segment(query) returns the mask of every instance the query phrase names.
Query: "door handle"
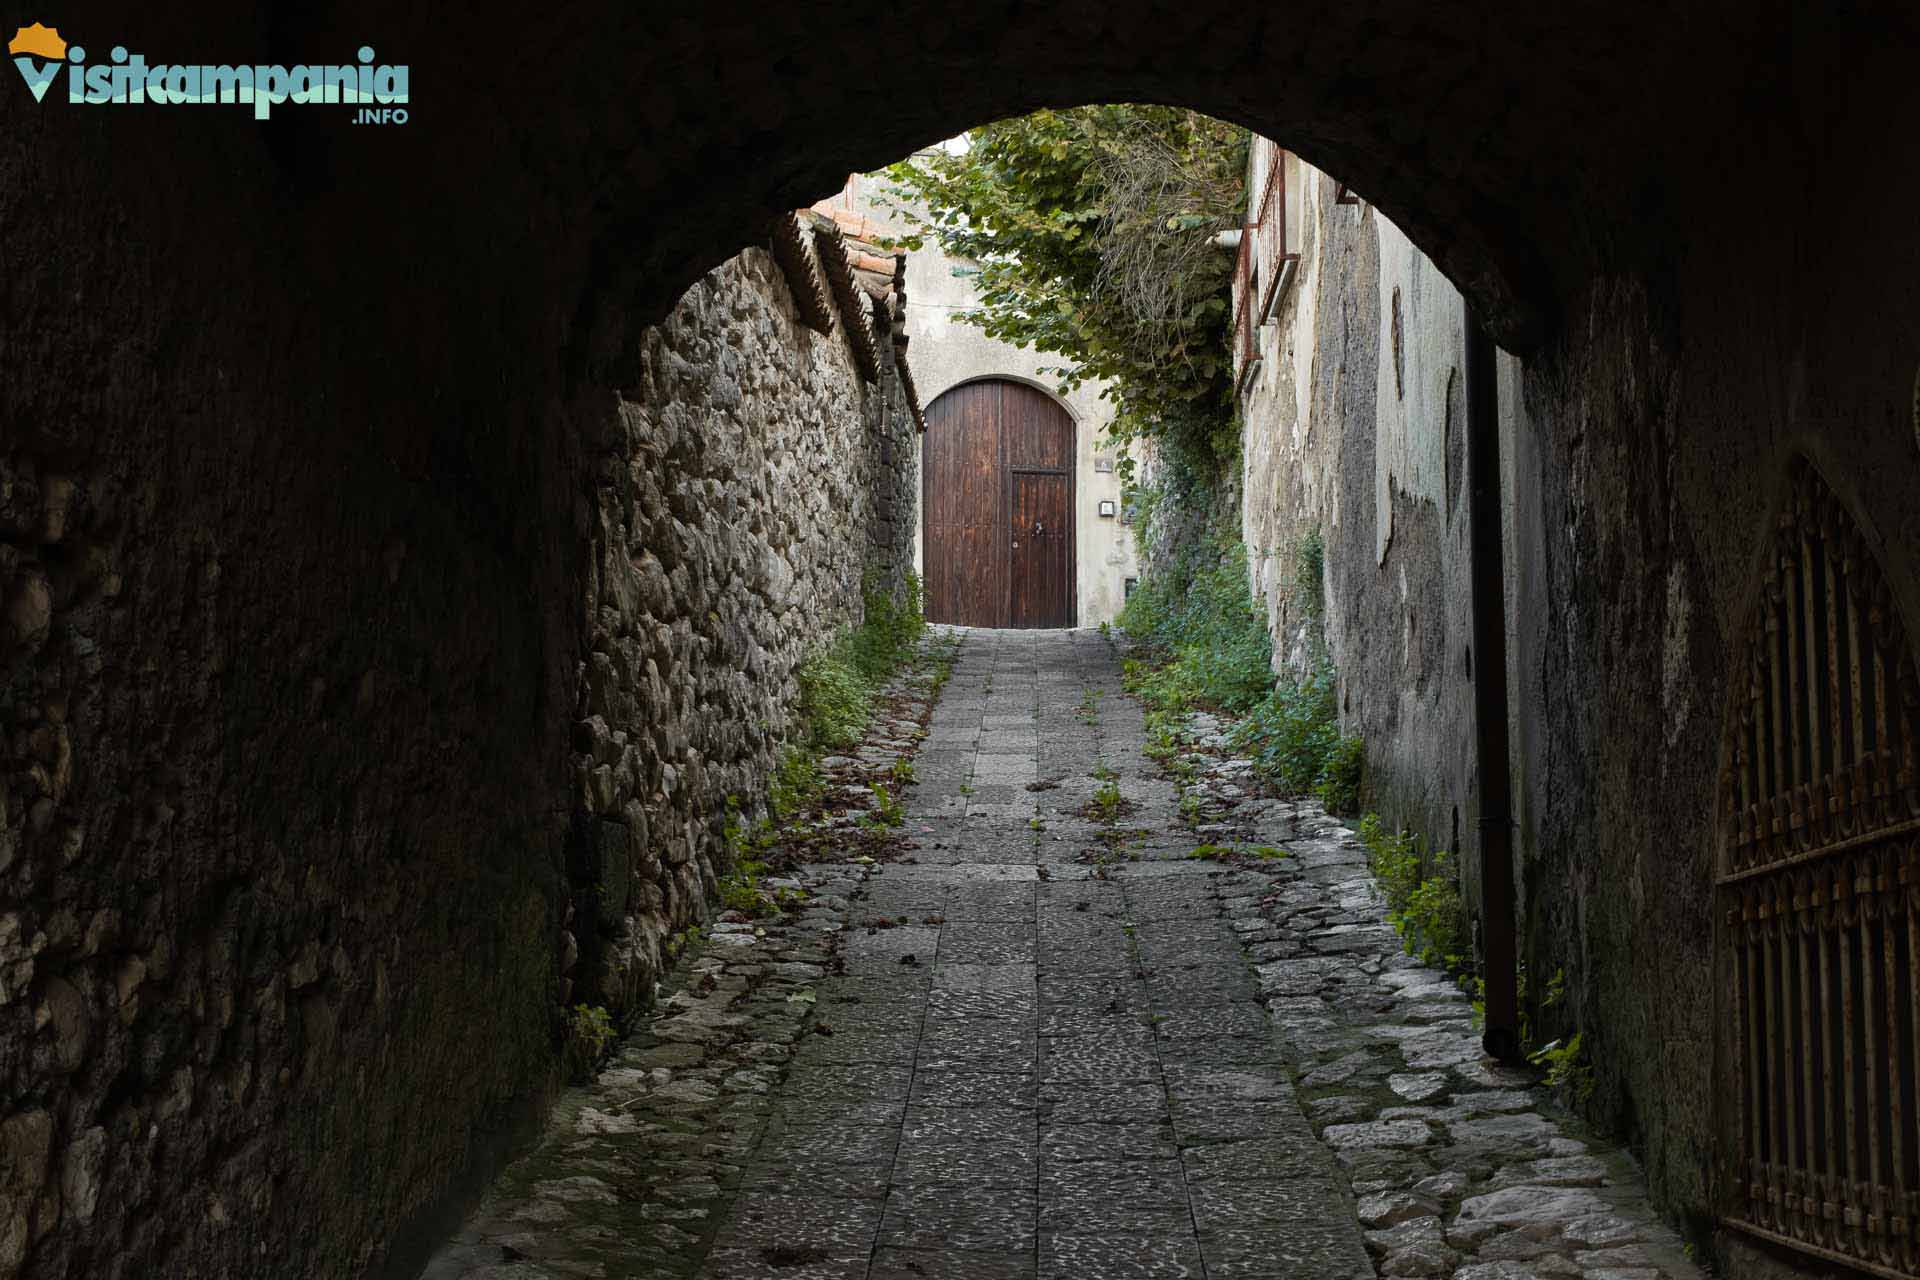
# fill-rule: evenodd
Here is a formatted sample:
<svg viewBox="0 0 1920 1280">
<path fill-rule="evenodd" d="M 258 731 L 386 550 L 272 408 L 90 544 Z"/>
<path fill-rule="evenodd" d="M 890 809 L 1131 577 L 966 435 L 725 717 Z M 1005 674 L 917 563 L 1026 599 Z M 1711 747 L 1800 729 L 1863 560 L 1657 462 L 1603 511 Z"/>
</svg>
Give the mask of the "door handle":
<svg viewBox="0 0 1920 1280">
<path fill-rule="evenodd" d="M 1042 523 L 1036 522 L 1033 528 L 1033 536 L 1037 537 L 1044 536 L 1044 527 Z"/>
</svg>

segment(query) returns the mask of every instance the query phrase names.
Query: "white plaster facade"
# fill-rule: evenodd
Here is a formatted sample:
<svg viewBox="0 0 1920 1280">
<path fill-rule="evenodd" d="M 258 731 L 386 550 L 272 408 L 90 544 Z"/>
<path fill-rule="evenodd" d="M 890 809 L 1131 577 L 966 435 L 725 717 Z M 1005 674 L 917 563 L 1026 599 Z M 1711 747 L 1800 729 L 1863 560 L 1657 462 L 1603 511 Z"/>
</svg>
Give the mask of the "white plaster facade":
<svg viewBox="0 0 1920 1280">
<path fill-rule="evenodd" d="M 1103 383 L 1086 382 L 1065 396 L 1058 392 L 1058 379 L 1041 371 L 1068 363 L 1060 357 L 1000 341 L 954 317 L 979 303 L 971 277 L 955 274 L 968 265 L 946 256 L 932 239 L 910 257 L 907 282 L 908 361 L 923 405 L 930 408 L 942 393 L 964 383 L 986 378 L 1010 379 L 1040 389 L 1065 408 L 1075 425 L 1077 467 L 1074 482 L 1076 542 L 1074 580 L 1077 625 L 1090 628 L 1114 620 L 1125 598 L 1125 583 L 1139 574 L 1132 530 L 1121 519 L 1121 485 L 1117 470 L 1101 468 L 1119 457 L 1105 431 L 1113 416 L 1112 403 L 1102 398 Z M 834 203 L 863 215 L 898 236 L 911 231 L 899 214 L 884 203 L 884 179 L 855 174 L 842 192 L 816 207 L 823 209 Z M 915 566 L 924 575 L 923 529 L 915 520 Z M 1101 516 L 1101 503 L 1110 503 L 1113 515 Z"/>
<path fill-rule="evenodd" d="M 1320 634 L 1339 673 L 1342 728 L 1367 740 L 1371 807 L 1426 834 L 1436 847 L 1456 846 L 1477 815 L 1472 742 L 1471 630 L 1466 461 L 1465 315 L 1462 295 L 1386 215 L 1364 201 L 1340 202 L 1335 180 L 1257 135 L 1249 148 L 1249 220 L 1250 264 L 1235 296 L 1252 295 L 1235 336 L 1259 364 L 1241 380 L 1243 525 L 1252 589 L 1268 615 L 1277 666 L 1300 675 L 1314 659 L 1313 637 Z M 1515 541 L 1543 534 L 1515 526 L 1519 487 L 1532 448 L 1520 397 L 1518 361 L 1502 351 L 1498 358 L 1507 583 L 1509 684 L 1530 630 L 1521 617 L 1531 596 Z M 1303 539 L 1316 531 L 1324 542 L 1324 588 L 1319 601 L 1303 600 L 1296 570 Z M 1516 748 L 1536 732 L 1517 696 L 1510 712 Z M 1524 825 L 1532 798 L 1521 766 L 1515 776 L 1515 812 Z M 1297 256 L 1278 294 L 1268 289 L 1289 254 Z"/>
</svg>

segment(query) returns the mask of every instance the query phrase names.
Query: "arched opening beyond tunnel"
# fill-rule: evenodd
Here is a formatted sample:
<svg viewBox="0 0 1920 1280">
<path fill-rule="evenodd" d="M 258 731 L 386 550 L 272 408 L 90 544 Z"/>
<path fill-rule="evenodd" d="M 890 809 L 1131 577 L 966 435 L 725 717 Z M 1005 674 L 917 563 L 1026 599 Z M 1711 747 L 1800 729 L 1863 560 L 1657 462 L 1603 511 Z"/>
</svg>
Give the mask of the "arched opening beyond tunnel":
<svg viewBox="0 0 1920 1280">
<path fill-rule="evenodd" d="M 406 1262 L 471 1195 L 480 1152 L 552 1098 L 565 1045 L 594 1032 L 575 985 L 627 962 L 637 997 L 705 915 L 741 798 L 766 792 L 811 610 L 859 616 L 860 555 L 795 554 L 803 529 L 855 510 L 874 546 L 911 526 L 893 498 L 856 492 L 909 437 L 855 370 L 835 415 L 756 436 L 750 409 L 776 371 L 712 336 L 731 322 L 799 351 L 799 312 L 728 309 L 729 287 L 779 293 L 759 247 L 770 222 L 860 173 L 977 123 L 1043 106 L 1120 100 L 1185 104 L 1274 138 L 1390 215 L 1502 343 L 1501 401 L 1525 410 L 1507 436 L 1513 720 L 1521 946 L 1539 995 L 1566 968 L 1562 1023 L 1588 1045 L 1592 1116 L 1625 1132 L 1661 1214 L 1746 1261 L 1714 1228 L 1742 1185 L 1722 1140 L 1713 1058 L 1733 995 L 1715 980 L 1717 744 L 1781 475 L 1807 456 L 1881 569 L 1866 617 L 1920 617 L 1915 386 L 1920 178 L 1894 125 L 1920 114 L 1916 18 L 1898 7 L 1419 4 L 896 4 L 856 15 L 822 5 L 574 6 L 539 19 L 494 3 L 459 17 L 346 2 L 287 9 L 218 0 L 184 15 L 107 2 L 67 38 L 209 64 L 331 61 L 366 41 L 414 67 L 415 112 L 405 127 L 349 128 L 315 108 L 85 107 L 15 85 L 0 161 L 8 273 L 0 446 L 0 1276 L 361 1275 Z M 898 871 L 862 962 L 904 984 L 928 917 L 954 918 L 952 1006 L 1006 1012 L 1019 1002 L 987 971 L 1018 943 L 1091 957 L 1070 986 L 1127 1004 L 1130 974 L 1191 1011 L 1142 1044 L 1081 1027 L 1034 982 L 1033 1024 L 1062 1029 L 1061 1071 L 1159 1087 L 1169 1114 L 1339 1118 L 1339 1081 L 1240 1070 L 1249 993 L 1176 977 L 1185 950 L 1224 954 L 1260 927 L 1231 889 L 1086 880 L 1087 911 L 1040 877 L 1053 830 L 1098 793 L 1055 795 L 1046 748 L 1090 776 L 1104 733 L 1138 755 L 1130 711 L 1083 735 L 1047 699 L 1101 687 L 1112 662 L 1078 638 L 998 637 L 945 696 L 951 758 L 922 765 L 924 822 L 982 821 L 997 841 L 968 891 L 931 897 Z M 1199 1164 L 1168 1161 L 1153 1114 L 1100 1203 L 1180 1195 L 1253 1210 L 1286 1153 L 1222 1122 Z M 1547 1168 L 1485 1213 L 1579 1223 L 1604 1250 L 1600 1198 Z M 1073 1110 L 1038 1085 L 942 1095 L 949 1112 Z M 1117 1273 L 1148 1255 L 1123 1222 L 1101 1253 L 1053 1259 L 1068 1275 Z M 1386 533 L 1426 520 L 1413 469 L 1380 488 Z M 961 1128 L 927 1136 L 931 1172 L 959 1147 L 1012 1161 L 1015 1147 Z M 888 1223 L 886 1188 L 834 1197 L 850 1237 Z M 594 1212 L 679 1166 L 669 1159 L 626 1180 L 563 1187 Z M 1364 331 L 1379 318 L 1356 293 L 1314 316 L 1315 335 Z M 1336 885 L 1360 865 L 1323 832 L 1300 875 Z M 1368 414 L 1391 383 L 1344 382 L 1330 412 Z M 870 1092 L 876 1110 L 918 1106 L 913 1068 Z M 754 1082 L 675 1078 L 689 1107 Z M 1488 1147 L 1547 1140 L 1494 1116 L 1478 1132 Z M 1417 1108 L 1417 1071 L 1361 1081 Z M 815 388 L 834 370 L 796 358 L 776 376 Z M 1175 818 L 1154 772 L 1117 779 Z M 1060 930 L 1010 942 L 1010 914 L 1038 928 L 1050 901 Z M 820 1196 L 824 1180 L 744 1187 L 732 1191 Z M 795 1138 L 852 1150 L 864 1128 Z M 1875 1231 L 1917 1215 L 1870 1204 Z M 1389 536 L 1369 570 L 1392 587 Z"/>
</svg>

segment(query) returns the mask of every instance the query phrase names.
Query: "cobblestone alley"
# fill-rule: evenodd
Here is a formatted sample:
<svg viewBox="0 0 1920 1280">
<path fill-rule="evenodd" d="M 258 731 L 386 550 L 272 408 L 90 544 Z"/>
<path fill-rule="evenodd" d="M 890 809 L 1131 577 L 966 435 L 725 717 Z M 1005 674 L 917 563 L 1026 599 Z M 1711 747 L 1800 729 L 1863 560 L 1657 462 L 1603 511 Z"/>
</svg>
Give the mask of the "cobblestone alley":
<svg viewBox="0 0 1920 1280">
<path fill-rule="evenodd" d="M 773 924 L 718 924 L 670 976 L 659 1017 L 562 1106 L 546 1144 L 509 1170 L 465 1232 L 427 1268 L 428 1280 L 524 1280 L 568 1276 L 914 1280 L 1015 1278 L 1452 1276 L 1462 1280 L 1641 1280 L 1699 1274 L 1648 1208 L 1633 1164 L 1575 1129 L 1533 1077 L 1483 1061 L 1466 997 L 1449 980 L 1402 955 L 1350 832 L 1312 807 L 1248 796 L 1235 761 L 1209 755 L 1187 799 L 1144 754 L 1143 713 L 1119 688 L 1120 658 L 1105 636 L 1084 632 L 969 632 L 916 757 L 901 862 L 809 867 L 810 906 Z"/>
</svg>

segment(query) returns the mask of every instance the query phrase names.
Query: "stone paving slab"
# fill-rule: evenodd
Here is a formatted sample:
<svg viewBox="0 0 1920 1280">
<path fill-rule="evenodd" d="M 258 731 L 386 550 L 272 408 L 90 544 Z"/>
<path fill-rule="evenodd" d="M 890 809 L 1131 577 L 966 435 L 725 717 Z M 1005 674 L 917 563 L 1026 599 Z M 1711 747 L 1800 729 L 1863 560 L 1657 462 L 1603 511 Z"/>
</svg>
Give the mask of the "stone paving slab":
<svg viewBox="0 0 1920 1280">
<path fill-rule="evenodd" d="M 1245 948 L 1282 1057 L 1293 1073 L 1297 1102 L 1270 1105 L 1275 1129 L 1306 1124 L 1333 1153 L 1353 1194 L 1369 1254 L 1379 1275 L 1453 1277 L 1457 1280 L 1689 1280 L 1700 1275 L 1675 1234 L 1648 1205 L 1643 1177 L 1625 1153 L 1589 1134 L 1556 1103 L 1535 1072 L 1505 1069 L 1482 1056 L 1467 996 L 1450 978 L 1404 955 L 1354 833 L 1312 804 L 1243 803 L 1236 762 L 1200 751 L 1187 756 L 1195 821 L 1214 841 L 1241 846 L 1283 846 L 1288 856 L 1275 860 L 1243 859 L 1211 872 L 1229 923 Z M 1267 1274 L 1272 1241 L 1229 1254 L 1221 1240 L 1207 1256 L 1209 1276 Z M 1246 1182 L 1280 1192 L 1298 1179 L 1261 1176 Z M 1230 1121 L 1214 1126 L 1223 1135 L 1249 1127 Z"/>
<path fill-rule="evenodd" d="M 1431 1275 L 1467 1280 L 1692 1278 L 1625 1157 L 1583 1137 L 1534 1081 L 1481 1060 L 1458 987 L 1402 956 L 1350 832 L 1315 809 L 1257 798 L 1235 762 L 1197 755 L 1201 834 L 1179 816 L 1183 789 L 1145 759 L 1142 711 L 1121 693 L 1115 647 L 1092 632 L 968 632 L 904 797 L 906 846 L 898 863 L 805 868 L 808 906 L 767 926 L 712 937 L 677 968 L 660 1018 L 624 1046 L 593 1086 L 568 1094 L 540 1151 L 511 1168 L 465 1231 L 426 1270 L 428 1280 L 691 1277 L 707 1280 L 1122 1280 L 1165 1277 L 1312 1280 Z M 1199 843 L 1284 844 L 1289 856 L 1248 866 L 1192 858 Z M 1120 787 L 1126 813 L 1108 822 L 1088 806 L 1108 776 Z"/>
</svg>

